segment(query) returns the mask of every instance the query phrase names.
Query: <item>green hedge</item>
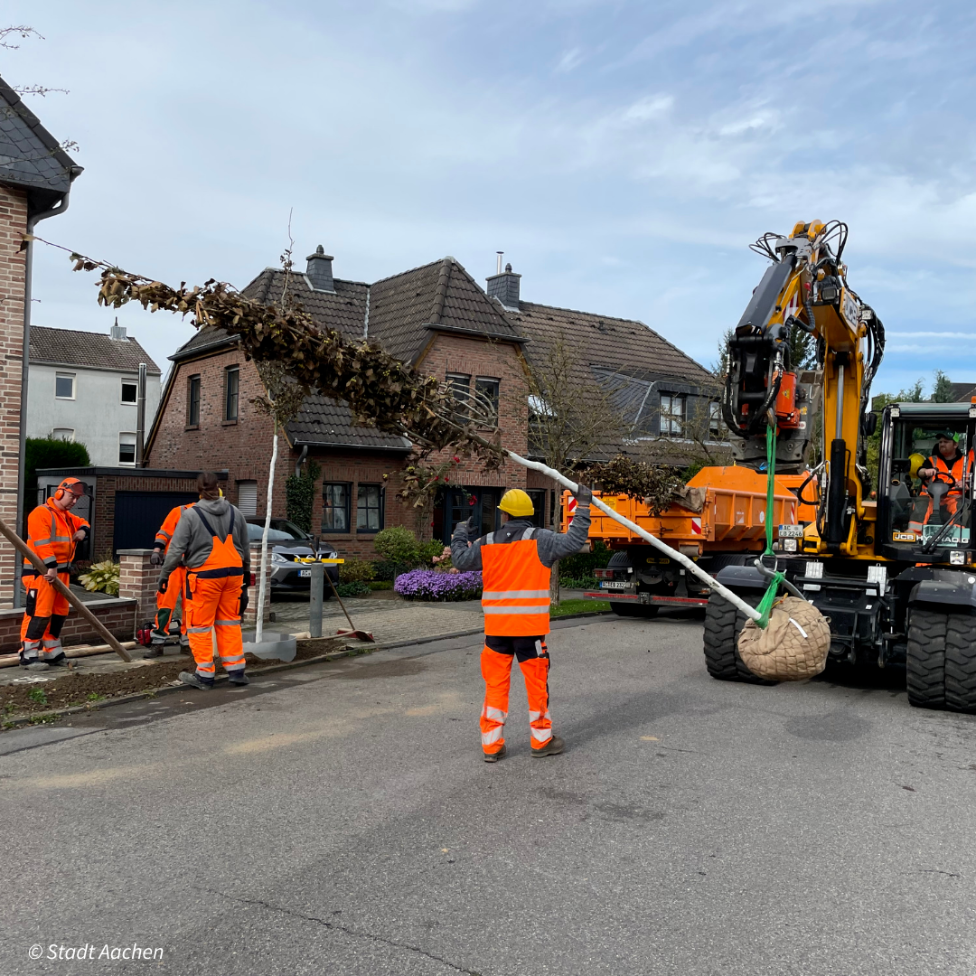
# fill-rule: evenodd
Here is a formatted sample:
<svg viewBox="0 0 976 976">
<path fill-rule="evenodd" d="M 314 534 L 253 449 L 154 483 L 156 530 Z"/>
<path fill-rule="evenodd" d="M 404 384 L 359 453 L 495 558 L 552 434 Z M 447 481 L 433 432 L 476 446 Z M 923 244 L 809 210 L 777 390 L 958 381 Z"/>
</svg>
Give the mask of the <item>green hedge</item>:
<svg viewBox="0 0 976 976">
<path fill-rule="evenodd" d="M 606 567 L 613 552 L 601 541 L 596 541 L 592 552 L 579 553 L 566 557 L 559 562 L 559 572 L 561 583 L 566 577 L 578 579 L 592 577 L 594 569 Z"/>
<path fill-rule="evenodd" d="M 354 597 L 367 596 L 371 591 L 368 583 L 360 581 L 346 583 L 340 583 L 336 588 L 337 592 L 340 597 Z"/>
</svg>

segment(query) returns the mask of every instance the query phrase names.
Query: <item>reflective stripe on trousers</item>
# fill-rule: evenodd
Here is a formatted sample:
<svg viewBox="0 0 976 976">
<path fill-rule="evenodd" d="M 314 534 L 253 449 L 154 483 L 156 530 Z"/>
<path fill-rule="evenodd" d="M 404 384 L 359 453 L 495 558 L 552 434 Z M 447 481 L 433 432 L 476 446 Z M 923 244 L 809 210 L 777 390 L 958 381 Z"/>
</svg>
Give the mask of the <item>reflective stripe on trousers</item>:
<svg viewBox="0 0 976 976">
<path fill-rule="evenodd" d="M 225 671 L 243 671 L 245 667 L 239 612 L 241 585 L 241 577 L 195 578 L 191 575 L 189 586 L 192 594 L 185 604 L 188 641 L 196 663 L 196 672 L 207 679 L 215 674 L 214 653 L 214 642 Z"/>
<path fill-rule="evenodd" d="M 502 653 L 494 650 L 486 644 L 481 654 L 481 668 L 486 687 L 484 704 L 480 720 L 481 738 L 483 750 L 487 755 L 499 752 L 505 745 L 503 734 L 508 711 L 512 664 L 515 657 L 515 653 Z M 543 748 L 552 736 L 552 723 L 548 705 L 548 674 L 550 663 L 545 643 L 541 639 L 536 641 L 536 656 L 520 660 L 519 665 L 525 681 L 529 706 L 529 714 L 532 749 Z"/>
</svg>

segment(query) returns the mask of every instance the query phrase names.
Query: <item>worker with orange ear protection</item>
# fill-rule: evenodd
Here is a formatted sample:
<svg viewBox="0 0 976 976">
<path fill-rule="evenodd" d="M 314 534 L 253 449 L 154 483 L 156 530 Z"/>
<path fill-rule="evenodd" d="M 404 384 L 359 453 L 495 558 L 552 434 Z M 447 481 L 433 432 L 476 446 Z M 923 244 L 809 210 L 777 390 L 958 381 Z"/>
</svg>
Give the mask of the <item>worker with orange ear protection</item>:
<svg viewBox="0 0 976 976">
<path fill-rule="evenodd" d="M 21 636 L 20 665 L 39 667 L 64 666 L 68 663 L 59 637 L 69 610 L 69 602 L 53 585 L 56 578 L 67 586 L 70 580 L 69 571 L 77 543 L 87 538 L 91 526 L 86 520 L 70 513 L 78 499 L 85 494 L 86 486 L 76 478 L 68 477 L 59 484 L 53 496 L 30 513 L 27 524 L 27 544 L 48 569 L 40 576 L 29 560 L 24 561 L 22 577 L 27 594 Z"/>
<path fill-rule="evenodd" d="M 182 512 L 165 558 L 158 583 L 159 592 L 166 593 L 176 569 L 182 562 L 185 566 L 184 611 L 189 642 L 196 664 L 195 672 L 180 672 L 179 679 L 183 683 L 202 690 L 212 689 L 215 680 L 214 639 L 223 666 L 231 683 L 247 685 L 240 619 L 248 604 L 248 587 L 250 579 L 249 547 L 246 521 L 238 509 L 228 503 L 218 487 L 216 474 L 208 472 L 198 476 L 197 485 L 200 501 Z"/>
<path fill-rule="evenodd" d="M 154 628 L 152 632 L 150 649 L 145 652 L 144 657 L 153 658 L 161 656 L 165 642 L 169 636 L 169 626 L 176 609 L 178 599 L 183 592 L 185 584 L 185 566 L 179 564 L 172 572 L 165 592 L 157 592 L 156 599 L 157 609 Z M 176 527 L 183 512 L 195 503 L 177 506 L 170 511 L 156 535 L 150 560 L 151 566 L 162 566 Z M 185 602 L 181 622 L 180 646 L 185 648 L 189 643 L 186 635 Z"/>
</svg>

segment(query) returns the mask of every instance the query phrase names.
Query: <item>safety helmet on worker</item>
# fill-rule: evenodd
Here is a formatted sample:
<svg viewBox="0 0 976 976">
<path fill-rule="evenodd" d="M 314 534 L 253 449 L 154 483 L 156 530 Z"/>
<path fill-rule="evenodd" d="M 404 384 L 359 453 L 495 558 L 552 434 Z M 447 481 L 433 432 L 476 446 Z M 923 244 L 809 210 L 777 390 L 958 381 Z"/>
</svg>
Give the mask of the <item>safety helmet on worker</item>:
<svg viewBox="0 0 976 976">
<path fill-rule="evenodd" d="M 529 496 L 524 490 L 515 488 L 505 492 L 498 507 L 502 511 L 513 517 L 525 517 L 534 515 L 534 506 Z"/>
<path fill-rule="evenodd" d="M 83 496 L 86 492 L 86 487 L 85 483 L 74 477 L 66 477 L 57 487 L 54 498 L 59 499 L 66 493 L 70 493 L 77 497 Z"/>
</svg>

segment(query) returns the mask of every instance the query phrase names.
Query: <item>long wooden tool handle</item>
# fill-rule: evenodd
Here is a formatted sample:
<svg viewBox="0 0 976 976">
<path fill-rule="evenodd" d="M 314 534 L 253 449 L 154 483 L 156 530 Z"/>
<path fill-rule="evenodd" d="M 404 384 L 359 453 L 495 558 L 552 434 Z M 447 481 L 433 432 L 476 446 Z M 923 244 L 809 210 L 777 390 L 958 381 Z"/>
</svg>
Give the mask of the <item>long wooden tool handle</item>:
<svg viewBox="0 0 976 976">
<path fill-rule="evenodd" d="M 328 571 L 324 568 L 324 576 L 328 580 L 334 594 L 349 624 L 351 630 L 356 630 L 356 629 L 340 597 Z"/>
<path fill-rule="evenodd" d="M 74 593 L 56 577 L 53 583 L 54 588 L 64 596 L 69 602 L 94 628 L 110 647 L 126 662 L 131 662 L 131 657 L 126 650 Z M 0 518 L 0 533 L 32 564 L 39 575 L 45 575 L 48 569 L 37 556 L 4 521 Z"/>
</svg>

